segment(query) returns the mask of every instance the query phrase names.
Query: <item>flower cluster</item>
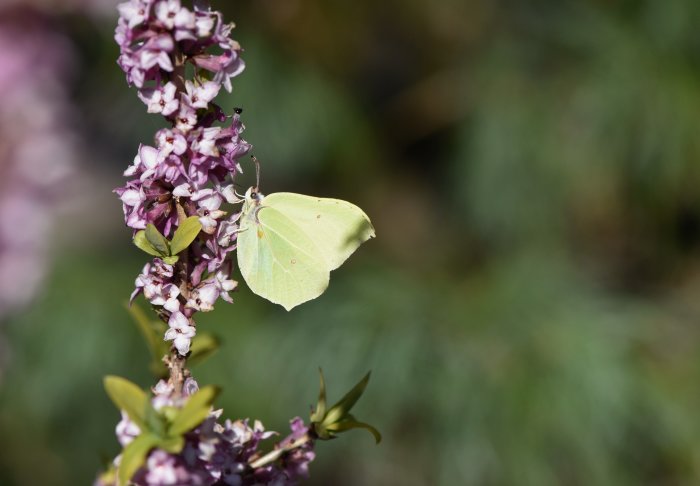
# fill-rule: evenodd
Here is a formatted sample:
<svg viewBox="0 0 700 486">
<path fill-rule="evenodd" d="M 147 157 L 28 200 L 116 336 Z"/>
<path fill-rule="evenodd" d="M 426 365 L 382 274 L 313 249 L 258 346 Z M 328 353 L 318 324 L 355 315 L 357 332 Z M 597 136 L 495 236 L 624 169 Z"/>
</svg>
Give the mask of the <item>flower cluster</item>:
<svg viewBox="0 0 700 486">
<path fill-rule="evenodd" d="M 132 479 L 132 483 L 139 486 L 176 485 L 294 485 L 301 479 L 308 477 L 308 464 L 315 458 L 313 434 L 299 417 L 290 421 L 291 433 L 276 445 L 273 453 L 284 449 L 287 453 L 255 468 L 255 461 L 263 457 L 259 448 L 264 440 L 277 435 L 276 432 L 266 431 L 259 421 L 242 420 L 218 422 L 223 410 L 214 410 L 203 423 L 185 436 L 185 446 L 180 454 L 171 454 L 156 448 L 148 456 L 144 466 L 139 469 Z M 159 411 L 166 407 L 181 407 L 191 395 L 198 390 L 198 385 L 191 377 L 185 381 L 181 396 L 177 395 L 172 385 L 162 380 L 152 389 L 154 395 L 151 401 L 154 408 Z M 116 427 L 116 435 L 122 446 L 128 446 L 141 432 L 138 426 L 131 421 L 126 414 L 122 412 L 122 419 Z M 97 481 L 96 486 L 108 486 L 110 482 L 104 478 Z M 121 460 L 119 455 L 114 462 L 117 467 Z"/>
<path fill-rule="evenodd" d="M 136 289 L 131 299 L 142 293 L 153 306 L 161 306 L 170 328 L 164 338 L 172 341 L 181 355 L 187 355 L 195 330 L 192 315 L 198 311 L 210 311 L 219 297 L 231 303 L 229 292 L 237 286 L 230 278 L 231 264 L 227 257 L 235 248 L 238 212 L 225 210 L 223 205 L 241 202 L 234 191 L 233 179 L 241 171 L 239 159 L 250 152 L 252 146 L 240 137 L 244 128 L 238 108 L 230 118 L 213 101 L 222 87 L 231 91 L 231 79 L 244 69 L 240 45 L 229 37 L 233 26 L 224 23 L 220 13 L 211 10 L 205 1 L 195 1 L 193 11 L 187 8 L 178 0 L 131 0 L 118 6 L 120 14 L 115 38 L 120 47 L 119 64 L 126 74 L 127 81 L 135 87 L 148 112 L 162 115 L 172 125 L 157 132 L 153 145 L 140 145 L 132 165 L 123 173 L 129 179 L 124 186 L 115 190 L 123 203 L 126 225 L 137 231 L 153 224 L 167 239 L 185 218 L 197 215 L 203 231 L 175 267 L 157 258 L 146 266 L 136 280 Z M 186 67 L 194 74 L 186 79 Z"/>
<path fill-rule="evenodd" d="M 223 23 L 221 13 L 211 10 L 207 1 L 195 1 L 193 11 L 182 6 L 180 0 L 131 0 L 118 6 L 120 14 L 115 37 L 121 49 L 119 64 L 126 73 L 128 82 L 141 89 L 154 80 L 159 85 L 163 79 L 174 73 L 184 58 L 196 67 L 212 72 L 215 86 L 223 85 L 227 90 L 231 90 L 231 79 L 243 70 L 244 65 L 239 56 L 240 45 L 229 37 L 233 25 Z M 216 55 L 207 52 L 208 48 L 218 46 L 223 52 Z M 178 107 L 171 105 L 168 110 L 172 115 Z M 167 95 L 163 88 L 157 96 L 161 98 Z M 159 90 L 150 90 L 152 97 Z"/>
</svg>

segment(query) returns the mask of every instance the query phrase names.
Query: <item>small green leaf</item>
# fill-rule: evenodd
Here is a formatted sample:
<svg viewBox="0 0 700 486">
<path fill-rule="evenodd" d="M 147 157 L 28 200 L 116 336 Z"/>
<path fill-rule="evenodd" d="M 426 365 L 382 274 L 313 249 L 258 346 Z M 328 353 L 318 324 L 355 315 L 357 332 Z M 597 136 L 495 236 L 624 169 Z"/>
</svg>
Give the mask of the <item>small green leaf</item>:
<svg viewBox="0 0 700 486">
<path fill-rule="evenodd" d="M 192 366 L 199 364 L 218 351 L 220 344 L 220 340 L 211 334 L 207 333 L 198 333 L 192 342 L 191 349 L 190 347 L 191 353 L 188 359 L 188 363 Z"/>
<path fill-rule="evenodd" d="M 353 406 L 362 395 L 366 387 L 370 377 L 370 372 L 368 372 L 360 382 L 359 382 L 328 411 L 322 422 L 324 426 L 338 422 L 348 415 Z"/>
<path fill-rule="evenodd" d="M 117 408 L 126 412 L 130 419 L 143 430 L 147 430 L 146 415 L 147 408 L 151 406 L 145 392 L 135 384 L 123 378 L 115 376 L 106 376 L 104 379 L 104 386 L 108 395 Z"/>
<path fill-rule="evenodd" d="M 135 235 L 133 241 L 134 245 L 143 251 L 151 255 L 156 256 L 161 256 L 157 249 L 148 241 L 145 234 L 145 230 L 139 230 Z"/>
<path fill-rule="evenodd" d="M 322 372 L 320 369 L 320 377 L 321 383 L 318 404 L 315 411 L 311 415 L 311 423 L 314 431 L 319 438 L 325 440 L 336 438 L 337 433 L 356 428 L 364 428 L 372 433 L 377 443 L 381 442 L 381 435 L 376 428 L 366 423 L 358 421 L 354 416 L 350 414 L 350 411 L 357 401 L 362 395 L 368 383 L 370 376 L 369 372 L 347 393 L 334 405 L 326 411 L 326 402 L 325 383 Z"/>
<path fill-rule="evenodd" d="M 152 406 L 148 406 L 145 413 L 146 429 L 154 435 L 160 438 L 165 437 L 166 433 L 167 424 L 166 419 L 160 412 L 155 410 Z"/>
<path fill-rule="evenodd" d="M 178 413 L 171 425 L 168 432 L 171 437 L 175 436 L 179 436 L 187 432 L 203 422 L 209 414 L 211 406 L 219 392 L 219 388 L 214 386 L 206 386 L 189 397 L 187 403 Z"/>
<path fill-rule="evenodd" d="M 312 413 L 310 418 L 312 423 L 320 423 L 323 419 L 325 415 L 326 411 L 326 393 L 325 382 L 322 370 L 319 366 L 320 383 L 320 387 L 319 396 L 316 408 L 314 412 Z"/>
<path fill-rule="evenodd" d="M 181 435 L 176 437 L 170 437 L 162 440 L 158 443 L 158 447 L 163 450 L 169 453 L 174 454 L 179 454 L 184 447 L 185 443 L 185 439 Z"/>
<path fill-rule="evenodd" d="M 170 247 L 168 241 L 158 230 L 153 224 L 148 224 L 145 231 L 145 236 L 147 240 L 155 249 L 162 256 L 171 256 Z"/>
<path fill-rule="evenodd" d="M 164 416 L 168 423 L 172 423 L 178 413 L 180 409 L 176 407 L 168 405 L 166 405 L 160 408 L 159 413 Z"/>
<path fill-rule="evenodd" d="M 379 431 L 374 427 L 366 423 L 362 422 L 356 420 L 352 415 L 348 414 L 345 419 L 339 422 L 332 424 L 327 427 L 327 430 L 331 432 L 341 432 L 357 428 L 362 428 L 368 430 L 374 437 L 377 445 L 381 442 L 381 435 Z"/>
<path fill-rule="evenodd" d="M 147 456 L 151 449 L 159 443 L 159 439 L 151 434 L 147 433 L 143 433 L 137 437 L 123 449 L 120 465 L 118 472 L 118 482 L 119 486 L 126 486 L 137 470 L 145 464 Z"/>
<path fill-rule="evenodd" d="M 187 248 L 195 239 L 201 230 L 202 226 L 198 216 L 191 216 L 184 220 L 178 227 L 173 236 L 170 246 L 171 254 L 176 255 Z"/>
<path fill-rule="evenodd" d="M 175 255 L 176 256 L 165 256 L 162 258 L 165 263 L 171 265 L 175 264 L 179 259 L 179 256 Z"/>
</svg>

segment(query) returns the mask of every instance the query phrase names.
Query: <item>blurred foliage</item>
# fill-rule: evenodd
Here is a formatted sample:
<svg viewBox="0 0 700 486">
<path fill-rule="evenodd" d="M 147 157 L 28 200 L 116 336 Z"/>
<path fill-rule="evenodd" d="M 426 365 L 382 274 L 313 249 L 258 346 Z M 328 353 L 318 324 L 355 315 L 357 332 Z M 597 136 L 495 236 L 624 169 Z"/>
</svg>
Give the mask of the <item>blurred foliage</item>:
<svg viewBox="0 0 700 486">
<path fill-rule="evenodd" d="M 288 314 L 241 289 L 233 306 L 222 304 L 201 319 L 201 328 L 222 337 L 221 351 L 194 370 L 199 382 L 224 386 L 218 402 L 229 416 L 261 418 L 268 427 L 284 432 L 287 418 L 306 415 L 317 394 L 317 367 L 323 367 L 331 395 L 347 389 L 370 368 L 373 376 L 356 414 L 379 428 L 385 440 L 377 448 L 369 436 L 358 432 L 320 445 L 309 484 L 496 485 L 687 485 L 700 483 L 700 327 L 700 139 L 696 133 L 700 124 L 700 3 L 694 0 L 456 1 L 327 2 L 318 0 L 265 0 L 224 4 L 228 17 L 236 19 L 248 67 L 223 107 L 243 106 L 249 140 L 262 161 L 265 192 L 288 190 L 348 199 L 362 206 L 374 220 L 378 237 L 332 276 L 330 289 L 320 298 Z M 118 200 L 107 196 L 141 140 L 146 143 L 158 125 L 122 81 L 111 39 L 112 18 L 95 23 L 75 13 L 60 20 L 81 50 L 84 68 L 76 75 L 75 97 L 84 115 L 83 129 L 105 197 L 93 207 L 113 223 L 80 229 L 95 238 L 93 247 L 65 248 L 41 299 L 7 324 L 13 361 L 0 390 L 0 483 L 10 485 L 88 484 L 99 466 L 98 450 L 109 456 L 119 449 L 112 430 L 118 419 L 100 385 L 102 375 L 117 374 L 149 387 L 148 351 L 122 305 L 144 260 L 121 225 Z"/>
</svg>

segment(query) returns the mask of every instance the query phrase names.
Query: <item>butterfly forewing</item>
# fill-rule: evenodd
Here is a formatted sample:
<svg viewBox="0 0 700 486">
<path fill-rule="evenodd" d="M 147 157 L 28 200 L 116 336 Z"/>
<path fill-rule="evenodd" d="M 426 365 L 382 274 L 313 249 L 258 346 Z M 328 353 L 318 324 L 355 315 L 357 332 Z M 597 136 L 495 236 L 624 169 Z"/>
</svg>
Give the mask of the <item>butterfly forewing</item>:
<svg viewBox="0 0 700 486">
<path fill-rule="evenodd" d="M 292 219 L 274 208 L 264 204 L 257 212 L 257 221 L 253 213 L 243 215 L 238 240 L 238 261 L 242 276 L 253 292 L 289 310 L 297 305 L 317 297 L 327 288 L 329 279 L 329 270 L 324 258 L 314 242 Z"/>
<path fill-rule="evenodd" d="M 346 201 L 336 199 L 322 198 L 286 192 L 269 194 L 264 200 L 264 206 L 276 209 L 285 216 L 294 222 L 313 242 L 325 260 L 329 271 L 337 268 L 365 241 L 375 236 L 375 232 L 367 215 L 358 207 Z"/>
</svg>

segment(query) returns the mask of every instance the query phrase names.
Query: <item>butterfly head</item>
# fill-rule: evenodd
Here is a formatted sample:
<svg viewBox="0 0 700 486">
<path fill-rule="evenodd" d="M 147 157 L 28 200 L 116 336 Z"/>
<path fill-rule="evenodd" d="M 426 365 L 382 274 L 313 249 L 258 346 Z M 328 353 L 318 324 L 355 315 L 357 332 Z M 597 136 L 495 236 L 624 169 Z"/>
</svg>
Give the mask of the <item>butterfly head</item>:
<svg viewBox="0 0 700 486">
<path fill-rule="evenodd" d="M 261 203 L 265 196 L 259 192 L 257 187 L 249 187 L 245 194 L 245 201 L 250 204 L 257 204 Z"/>
<path fill-rule="evenodd" d="M 250 187 L 246 192 L 244 198 L 244 202 L 243 209 L 244 213 L 245 213 L 255 208 L 260 206 L 265 196 L 259 192 L 257 187 Z"/>
</svg>

